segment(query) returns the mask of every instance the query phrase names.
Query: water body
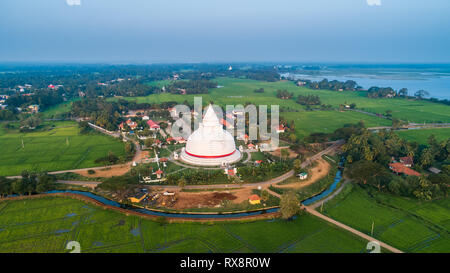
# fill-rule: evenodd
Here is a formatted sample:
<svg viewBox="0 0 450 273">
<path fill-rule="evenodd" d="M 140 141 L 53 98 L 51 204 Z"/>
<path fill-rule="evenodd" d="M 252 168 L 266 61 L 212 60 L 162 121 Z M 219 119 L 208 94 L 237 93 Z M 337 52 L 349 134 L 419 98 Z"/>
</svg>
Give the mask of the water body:
<svg viewBox="0 0 450 273">
<path fill-rule="evenodd" d="M 333 182 L 328 188 L 319 194 L 309 198 L 303 201 L 302 204 L 306 206 L 310 205 L 326 197 L 332 193 L 336 188 L 339 182 L 341 181 L 342 177 L 342 171 L 339 169 L 337 172 Z M 339 165 L 342 166 L 343 162 L 340 162 Z"/>
<path fill-rule="evenodd" d="M 133 207 L 126 207 L 118 202 L 110 200 L 101 196 L 96 195 L 90 192 L 77 191 L 71 190 L 53 190 L 46 193 L 61 193 L 65 192 L 78 194 L 86 196 L 98 201 L 104 204 L 116 207 L 125 208 L 134 211 L 150 215 L 156 216 L 160 216 L 178 218 L 204 219 L 207 218 L 237 218 L 249 216 L 260 215 L 266 213 L 270 213 L 279 211 L 279 209 L 275 208 L 264 210 L 249 212 L 238 213 L 218 214 L 211 214 L 181 213 L 177 213 L 163 212 L 152 210 Z"/>
<path fill-rule="evenodd" d="M 164 212 L 128 206 L 126 206 L 118 202 L 97 195 L 90 192 L 79 191 L 73 190 L 53 190 L 46 193 L 73 193 L 78 194 L 89 197 L 102 203 L 108 205 L 121 208 L 125 208 L 129 210 L 155 216 L 160 216 L 178 218 L 203 219 L 208 218 L 218 218 L 222 219 L 237 218 L 259 215 L 266 213 L 278 212 L 280 208 L 275 208 L 264 210 L 236 213 L 228 213 L 224 214 L 214 213 L 209 214 L 191 213 L 176 213 Z M 334 182 L 325 190 L 319 194 L 307 199 L 302 202 L 303 205 L 309 205 L 326 197 L 334 191 L 342 177 L 342 171 L 338 170 L 334 179 Z M 339 162 L 340 166 L 342 166 L 342 162 Z"/>
<path fill-rule="evenodd" d="M 317 66 L 317 68 L 312 70 L 308 69 L 299 69 L 295 72 L 282 74 L 283 75 L 290 75 L 296 79 L 306 79 L 314 81 L 320 81 L 324 79 L 343 81 L 352 80 L 365 89 L 375 86 L 382 87 L 391 87 L 396 90 L 407 87 L 409 95 L 413 96 L 415 92 L 422 89 L 428 91 L 431 97 L 442 99 L 450 99 L 450 65 L 435 65 L 437 66 L 422 65 L 374 66 L 359 66 L 343 65 L 341 66 Z"/>
</svg>

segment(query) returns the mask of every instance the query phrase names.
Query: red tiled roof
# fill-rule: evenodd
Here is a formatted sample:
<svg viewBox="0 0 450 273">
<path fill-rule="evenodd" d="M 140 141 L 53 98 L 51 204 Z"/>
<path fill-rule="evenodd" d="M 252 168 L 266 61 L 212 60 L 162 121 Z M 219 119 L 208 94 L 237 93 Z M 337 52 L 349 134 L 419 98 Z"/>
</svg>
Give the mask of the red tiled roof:
<svg viewBox="0 0 450 273">
<path fill-rule="evenodd" d="M 403 173 L 407 175 L 414 176 L 420 176 L 420 173 L 403 165 L 403 163 L 399 163 L 397 162 L 398 163 L 393 163 L 389 164 L 390 167 L 394 172 L 399 173 Z"/>
<path fill-rule="evenodd" d="M 163 170 L 162 172 L 159 168 L 159 170 L 154 173 L 156 174 L 163 174 Z"/>
<path fill-rule="evenodd" d="M 233 126 L 229 123 L 229 122 L 224 119 L 220 119 L 222 120 L 220 121 L 222 125 L 226 126 L 227 127 Z"/>
<path fill-rule="evenodd" d="M 169 159 L 164 157 L 159 160 L 162 162 L 167 162 L 168 160 Z"/>
<path fill-rule="evenodd" d="M 160 126 L 152 120 L 148 120 L 147 123 L 148 124 L 150 128 L 160 128 Z"/>
<path fill-rule="evenodd" d="M 249 200 L 254 201 L 262 199 L 258 196 L 259 195 L 254 194 L 250 196 L 249 199 Z"/>
<path fill-rule="evenodd" d="M 413 158 L 411 157 L 400 157 L 400 162 L 407 165 L 413 165 Z"/>
</svg>

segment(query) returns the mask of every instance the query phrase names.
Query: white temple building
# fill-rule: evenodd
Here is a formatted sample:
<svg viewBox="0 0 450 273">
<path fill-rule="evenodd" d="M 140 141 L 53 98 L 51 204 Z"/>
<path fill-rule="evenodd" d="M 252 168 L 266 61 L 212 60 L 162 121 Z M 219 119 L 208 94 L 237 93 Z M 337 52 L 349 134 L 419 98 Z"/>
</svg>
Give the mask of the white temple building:
<svg viewBox="0 0 450 273">
<path fill-rule="evenodd" d="M 240 151 L 236 149 L 234 138 L 230 133 L 223 129 L 222 124 L 220 124 L 219 120 L 211 105 L 210 104 L 204 116 L 202 123 L 199 124 L 199 128 L 190 135 L 187 141 L 186 147 L 182 149 L 180 156 L 181 160 L 191 164 L 205 166 L 227 165 L 235 162 L 241 160 L 241 155 Z"/>
</svg>

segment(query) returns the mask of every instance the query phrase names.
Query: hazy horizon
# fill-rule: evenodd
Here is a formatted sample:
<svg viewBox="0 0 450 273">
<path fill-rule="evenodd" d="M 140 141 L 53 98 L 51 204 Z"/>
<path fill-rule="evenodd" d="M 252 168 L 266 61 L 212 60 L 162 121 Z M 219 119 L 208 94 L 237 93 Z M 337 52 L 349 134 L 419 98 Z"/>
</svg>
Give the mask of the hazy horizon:
<svg viewBox="0 0 450 273">
<path fill-rule="evenodd" d="M 429 3 L 416 0 L 343 0 L 339 1 L 325 0 L 305 1 L 283 0 L 275 1 L 265 0 L 229 1 L 213 0 L 158 0 L 152 1 L 134 0 L 1 0 L 0 5 L 0 63 L 59 63 L 152 64 L 175 63 L 281 63 L 386 64 L 450 64 L 450 38 L 448 34 L 450 1 L 436 0 Z"/>
</svg>

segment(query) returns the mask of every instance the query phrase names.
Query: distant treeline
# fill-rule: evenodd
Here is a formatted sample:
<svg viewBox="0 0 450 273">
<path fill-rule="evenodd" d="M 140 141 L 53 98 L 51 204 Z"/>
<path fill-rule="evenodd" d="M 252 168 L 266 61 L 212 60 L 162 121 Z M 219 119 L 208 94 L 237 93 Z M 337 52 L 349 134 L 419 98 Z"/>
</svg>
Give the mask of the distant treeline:
<svg viewBox="0 0 450 273">
<path fill-rule="evenodd" d="M 298 81 L 300 86 L 301 85 L 302 85 L 311 89 L 322 90 L 344 91 L 353 91 L 362 90 L 362 87 L 357 85 L 356 81 L 350 80 L 349 80 L 345 82 L 336 81 L 338 80 L 328 81 L 327 79 L 323 79 L 323 80 L 318 82 L 314 81 L 306 80 L 302 80 Z"/>
<path fill-rule="evenodd" d="M 199 80 L 177 81 L 176 81 L 171 84 L 167 86 L 165 86 L 165 91 L 174 94 L 207 94 L 211 88 L 216 88 L 218 84 L 207 79 L 197 79 Z"/>
<path fill-rule="evenodd" d="M 402 88 L 397 91 L 390 87 L 382 87 L 372 86 L 367 91 L 367 98 L 390 98 L 395 97 L 415 99 L 427 100 L 432 102 L 445 104 L 450 106 L 450 100 L 445 99 L 441 100 L 434 98 L 430 98 L 428 99 L 424 97 L 430 96 L 428 92 L 424 90 L 419 90 L 414 93 L 414 96 L 408 96 L 408 88 Z M 350 80 L 343 82 L 335 80 L 331 81 L 324 79 L 321 81 L 314 81 L 303 79 L 296 81 L 298 86 L 304 86 L 311 89 L 321 90 L 344 91 L 363 91 L 363 88 L 354 81 Z"/>
</svg>

